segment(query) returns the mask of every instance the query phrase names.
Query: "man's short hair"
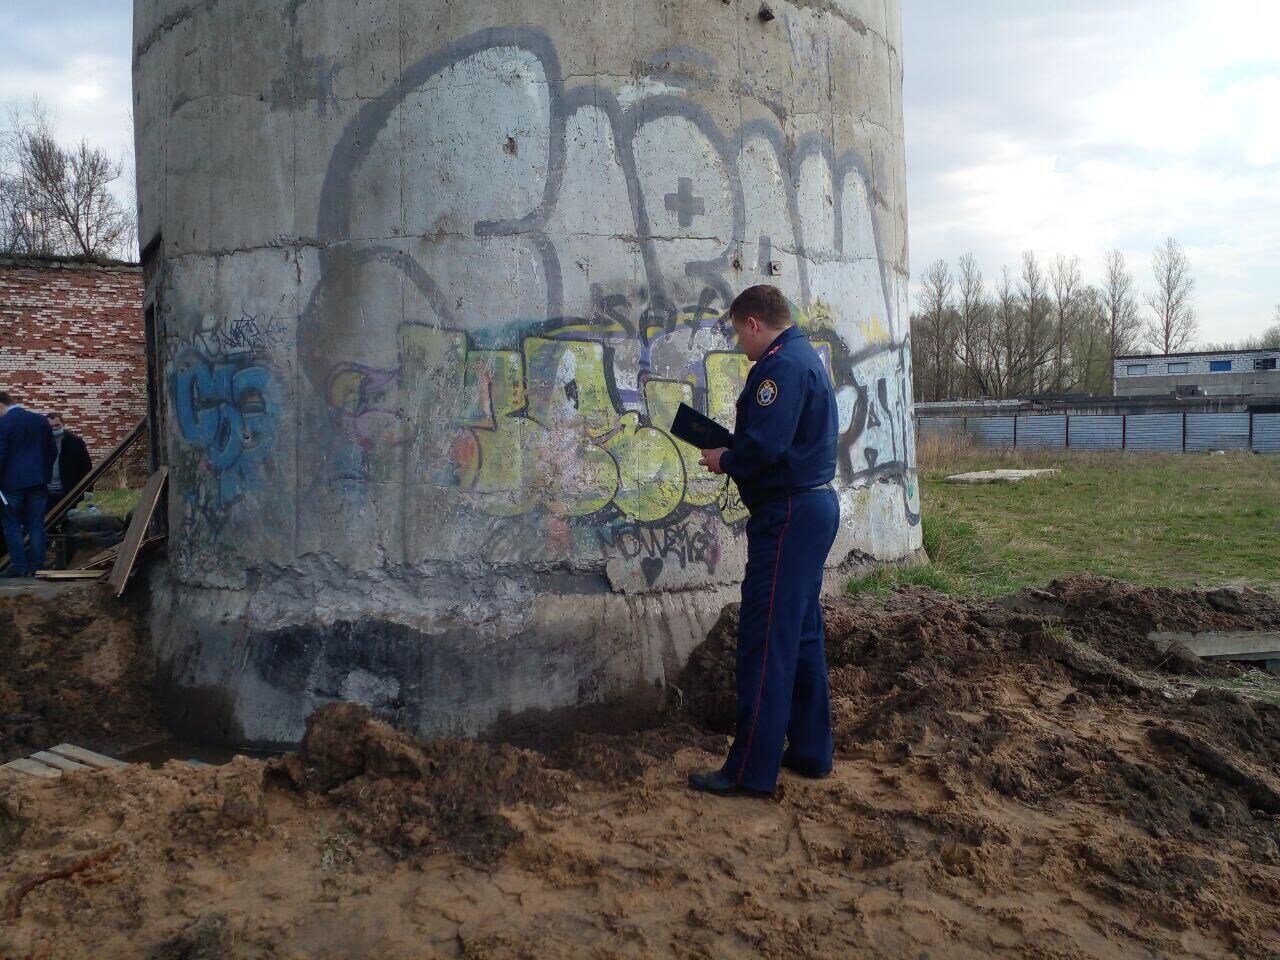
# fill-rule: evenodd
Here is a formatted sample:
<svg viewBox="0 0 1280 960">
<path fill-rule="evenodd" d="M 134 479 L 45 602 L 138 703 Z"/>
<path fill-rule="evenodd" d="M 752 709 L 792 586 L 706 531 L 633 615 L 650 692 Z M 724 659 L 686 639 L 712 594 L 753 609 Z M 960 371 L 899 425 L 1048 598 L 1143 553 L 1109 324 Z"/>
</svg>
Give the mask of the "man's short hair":
<svg viewBox="0 0 1280 960">
<path fill-rule="evenodd" d="M 56 418 L 60 420 L 64 420 L 63 416 L 57 411 L 50 411 L 45 414 L 46 419 L 52 420 L 50 419 Z"/>
<path fill-rule="evenodd" d="M 11 396 L 8 392 L 0 391 L 0 405 L 8 406 L 14 404 Z"/>
<path fill-rule="evenodd" d="M 753 316 L 769 327 L 775 329 L 782 329 L 792 322 L 791 308 L 788 300 L 776 286 L 765 284 L 750 286 L 739 293 L 730 306 L 728 313 L 731 319 Z"/>
</svg>

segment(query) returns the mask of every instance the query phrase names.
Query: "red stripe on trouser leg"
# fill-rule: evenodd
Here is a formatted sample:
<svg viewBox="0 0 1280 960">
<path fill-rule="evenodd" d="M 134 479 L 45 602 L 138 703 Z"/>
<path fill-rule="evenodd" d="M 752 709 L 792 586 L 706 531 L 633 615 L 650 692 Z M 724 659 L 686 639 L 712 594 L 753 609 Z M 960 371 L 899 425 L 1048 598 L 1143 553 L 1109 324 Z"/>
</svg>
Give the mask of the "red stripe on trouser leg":
<svg viewBox="0 0 1280 960">
<path fill-rule="evenodd" d="M 756 698 L 756 705 L 735 784 L 740 786 L 749 761 L 751 745 L 759 716 L 762 701 L 767 670 L 767 660 L 779 568 L 784 539 L 791 519 L 792 498 L 788 495 L 787 504 L 787 517 L 780 532 L 771 587 L 769 607 L 766 619 L 766 628 L 761 663 L 760 680 Z"/>
</svg>

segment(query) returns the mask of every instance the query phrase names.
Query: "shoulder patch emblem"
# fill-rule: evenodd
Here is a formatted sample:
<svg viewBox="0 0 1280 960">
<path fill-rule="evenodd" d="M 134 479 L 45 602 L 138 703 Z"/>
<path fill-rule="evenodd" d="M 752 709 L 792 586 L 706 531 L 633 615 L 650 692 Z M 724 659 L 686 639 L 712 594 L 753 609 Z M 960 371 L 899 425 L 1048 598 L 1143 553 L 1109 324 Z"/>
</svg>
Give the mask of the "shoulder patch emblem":
<svg viewBox="0 0 1280 960">
<path fill-rule="evenodd" d="M 777 399 L 778 393 L 778 389 L 776 383 L 770 379 L 766 379 L 758 387 L 756 396 L 759 406 L 767 406 L 773 403 Z"/>
</svg>

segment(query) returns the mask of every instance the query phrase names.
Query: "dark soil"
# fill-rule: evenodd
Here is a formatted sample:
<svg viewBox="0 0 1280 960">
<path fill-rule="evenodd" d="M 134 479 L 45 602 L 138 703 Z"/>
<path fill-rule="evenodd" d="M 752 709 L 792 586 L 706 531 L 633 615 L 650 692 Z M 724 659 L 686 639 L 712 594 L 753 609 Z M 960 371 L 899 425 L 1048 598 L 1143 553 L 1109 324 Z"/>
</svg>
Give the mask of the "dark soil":
<svg viewBox="0 0 1280 960">
<path fill-rule="evenodd" d="M 366 706 L 348 703 L 329 704 L 312 713 L 300 750 L 269 765 L 275 779 L 323 796 L 344 811 L 352 828 L 398 855 L 449 849 L 493 861 L 519 834 L 499 812 L 501 806 L 522 802 L 551 807 L 563 797 L 568 778 L 547 769 L 540 754 L 508 746 L 461 739 L 418 740 L 374 718 Z"/>
<path fill-rule="evenodd" d="M 103 584 L 76 584 L 62 586 L 50 595 L 30 593 L 0 595 L 0 761 L 6 761 L 68 741 L 110 753 L 164 736 L 151 694 L 154 665 L 146 643 L 144 617 L 132 601 L 116 599 Z"/>
</svg>

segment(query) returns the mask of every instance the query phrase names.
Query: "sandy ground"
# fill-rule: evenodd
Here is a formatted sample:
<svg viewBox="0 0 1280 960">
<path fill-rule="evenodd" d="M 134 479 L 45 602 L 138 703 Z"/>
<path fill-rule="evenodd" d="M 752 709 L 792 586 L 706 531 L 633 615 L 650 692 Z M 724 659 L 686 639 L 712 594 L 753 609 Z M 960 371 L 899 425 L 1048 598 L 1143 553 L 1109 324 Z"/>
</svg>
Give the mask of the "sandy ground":
<svg viewBox="0 0 1280 960">
<path fill-rule="evenodd" d="M 680 686 L 685 708 L 659 729 L 624 737 L 581 736 L 550 755 L 476 742 L 412 740 L 347 704 L 319 711 L 299 752 L 279 760 L 74 774 L 49 783 L 11 777 L 0 782 L 0 956 L 8 958 L 285 958 L 744 957 L 1273 957 L 1280 954 L 1280 708 L 1202 685 L 1235 674 L 1184 654 L 1158 655 L 1142 638 L 1149 629 L 1222 629 L 1280 625 L 1280 605 L 1259 594 L 1145 591 L 1097 578 L 1078 578 L 999 603 L 959 602 L 929 591 L 902 591 L 885 602 L 834 600 L 827 615 L 839 758 L 834 776 L 817 782 L 786 776 L 775 800 L 715 799 L 685 789 L 686 772 L 718 762 L 732 686 L 732 608 L 696 654 Z"/>
</svg>

